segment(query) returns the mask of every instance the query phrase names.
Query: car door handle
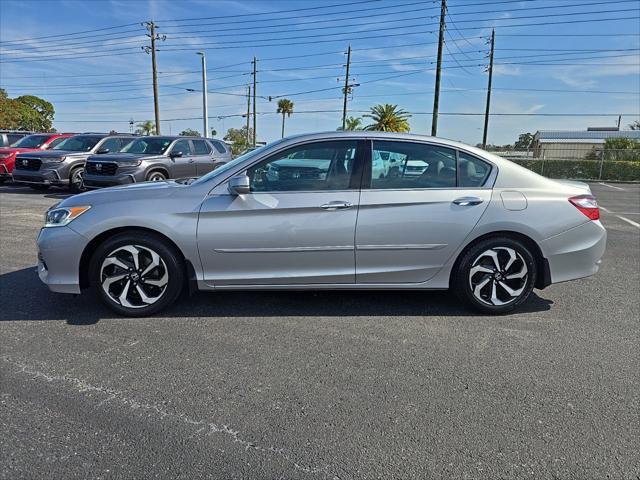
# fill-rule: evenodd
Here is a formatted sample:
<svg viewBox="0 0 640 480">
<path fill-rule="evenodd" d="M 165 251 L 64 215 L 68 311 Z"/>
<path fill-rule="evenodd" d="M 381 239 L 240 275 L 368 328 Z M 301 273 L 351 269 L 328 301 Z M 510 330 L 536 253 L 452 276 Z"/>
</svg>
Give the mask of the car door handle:
<svg viewBox="0 0 640 480">
<path fill-rule="evenodd" d="M 189 159 L 188 161 L 189 163 L 193 163 L 196 161 L 193 159 Z"/>
<path fill-rule="evenodd" d="M 454 200 L 453 201 L 454 204 L 462 206 L 471 206 L 478 205 L 482 203 L 483 203 L 483 199 L 482 199 L 478 197 L 462 197 Z"/>
<path fill-rule="evenodd" d="M 352 204 L 348 202 L 344 201 L 333 201 L 328 203 L 327 203 L 320 206 L 321 209 L 328 210 L 338 210 L 347 209 L 352 207 Z"/>
</svg>

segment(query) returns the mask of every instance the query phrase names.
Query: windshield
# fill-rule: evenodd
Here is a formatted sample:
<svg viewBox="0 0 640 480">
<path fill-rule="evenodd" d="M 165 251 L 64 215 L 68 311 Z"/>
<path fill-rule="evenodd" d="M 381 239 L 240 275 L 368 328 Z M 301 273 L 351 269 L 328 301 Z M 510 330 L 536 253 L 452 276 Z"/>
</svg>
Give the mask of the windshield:
<svg viewBox="0 0 640 480">
<path fill-rule="evenodd" d="M 259 155 L 265 150 L 284 141 L 285 140 L 279 140 L 277 141 L 246 152 L 233 160 L 210 172 L 192 183 L 192 185 L 201 184 L 226 172 L 227 172 L 246 160 Z"/>
<path fill-rule="evenodd" d="M 77 136 L 71 137 L 62 142 L 51 149 L 53 150 L 63 150 L 67 151 L 88 152 L 104 137 L 100 136 Z"/>
<path fill-rule="evenodd" d="M 13 147 L 26 148 L 39 148 L 51 136 L 47 135 L 30 135 L 25 137 L 24 137 L 14 144 Z"/>
<path fill-rule="evenodd" d="M 133 140 L 121 150 L 122 153 L 143 154 L 153 154 L 158 155 L 164 153 L 172 142 L 173 138 L 153 137 L 146 137 Z"/>
</svg>

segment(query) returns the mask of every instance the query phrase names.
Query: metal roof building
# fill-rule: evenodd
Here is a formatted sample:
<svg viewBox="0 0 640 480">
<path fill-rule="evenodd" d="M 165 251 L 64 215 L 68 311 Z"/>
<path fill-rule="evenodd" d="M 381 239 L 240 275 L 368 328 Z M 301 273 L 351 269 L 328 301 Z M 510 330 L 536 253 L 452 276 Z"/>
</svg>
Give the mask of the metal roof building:
<svg viewBox="0 0 640 480">
<path fill-rule="evenodd" d="M 619 130 L 616 128 L 593 128 L 583 131 L 557 130 L 542 130 L 535 133 L 532 146 L 534 157 L 538 158 L 557 159 L 580 159 L 584 158 L 595 150 L 601 150 L 607 139 L 612 138 L 626 138 L 635 140 L 640 142 L 640 130 Z"/>
</svg>

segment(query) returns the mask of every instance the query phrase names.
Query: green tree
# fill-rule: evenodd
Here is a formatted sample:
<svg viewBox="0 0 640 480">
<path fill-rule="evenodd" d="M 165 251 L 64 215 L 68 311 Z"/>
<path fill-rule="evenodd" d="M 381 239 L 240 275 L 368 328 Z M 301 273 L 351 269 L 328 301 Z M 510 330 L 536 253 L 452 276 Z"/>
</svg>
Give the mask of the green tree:
<svg viewBox="0 0 640 480">
<path fill-rule="evenodd" d="M 344 130 L 347 131 L 351 131 L 362 130 L 362 118 L 349 116 L 350 117 L 346 117 L 345 122 L 345 126 Z M 341 126 L 336 130 L 343 130 Z"/>
<path fill-rule="evenodd" d="M 150 120 L 146 120 L 146 121 L 138 123 L 136 126 L 136 132 L 137 134 L 148 135 L 152 135 L 155 131 L 155 126 L 154 122 Z"/>
<path fill-rule="evenodd" d="M 534 138 L 533 134 L 526 132 L 528 133 L 523 133 L 518 136 L 518 140 L 516 141 L 514 145 L 515 149 L 526 150 L 532 147 L 533 139 Z"/>
<path fill-rule="evenodd" d="M 365 114 L 364 117 L 371 119 L 373 123 L 368 125 L 363 129 L 370 130 L 392 132 L 410 132 L 410 127 L 407 119 L 411 117 L 410 114 L 398 108 L 397 105 L 386 104 L 382 105 L 376 105 L 370 108 L 371 114 Z"/>
<path fill-rule="evenodd" d="M 294 106 L 294 102 L 285 98 L 283 98 L 278 101 L 277 108 L 277 113 L 282 114 L 282 131 L 281 135 L 284 139 L 285 125 L 285 115 L 290 117 L 293 112 Z"/>
<path fill-rule="evenodd" d="M 249 148 L 250 145 L 247 139 L 252 137 L 253 130 L 250 128 L 247 134 L 247 127 L 243 126 L 242 128 L 229 128 L 226 134 L 223 138 L 223 140 L 231 144 L 232 152 L 234 156 L 238 155 Z"/>
<path fill-rule="evenodd" d="M 190 128 L 188 128 L 184 130 L 178 135 L 184 136 L 199 137 L 201 136 L 199 132 Z"/>
<path fill-rule="evenodd" d="M 630 138 L 618 137 L 620 138 L 609 138 L 605 139 L 604 150 L 603 155 L 605 160 L 640 161 L 640 142 Z"/>
<path fill-rule="evenodd" d="M 46 132 L 52 130 L 52 123 L 55 113 L 53 105 L 49 102 L 36 96 L 28 95 L 18 97 L 14 99 L 10 99 L 4 90 L 0 88 L 0 128 L 7 129 L 26 130 L 41 131 Z"/>
</svg>

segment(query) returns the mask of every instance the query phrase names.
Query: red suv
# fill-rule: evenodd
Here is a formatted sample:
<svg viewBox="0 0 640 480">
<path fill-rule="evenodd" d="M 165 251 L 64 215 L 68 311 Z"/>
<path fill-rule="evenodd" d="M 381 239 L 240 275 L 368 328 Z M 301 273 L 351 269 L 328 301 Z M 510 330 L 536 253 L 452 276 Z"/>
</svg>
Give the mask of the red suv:
<svg viewBox="0 0 640 480">
<path fill-rule="evenodd" d="M 20 153 L 41 150 L 47 150 L 57 145 L 67 138 L 73 135 L 69 133 L 59 134 L 43 133 L 45 134 L 33 134 L 24 137 L 9 147 L 0 148 L 0 184 L 10 178 L 15 164 L 16 155 Z"/>
</svg>

